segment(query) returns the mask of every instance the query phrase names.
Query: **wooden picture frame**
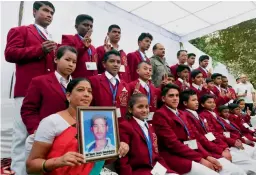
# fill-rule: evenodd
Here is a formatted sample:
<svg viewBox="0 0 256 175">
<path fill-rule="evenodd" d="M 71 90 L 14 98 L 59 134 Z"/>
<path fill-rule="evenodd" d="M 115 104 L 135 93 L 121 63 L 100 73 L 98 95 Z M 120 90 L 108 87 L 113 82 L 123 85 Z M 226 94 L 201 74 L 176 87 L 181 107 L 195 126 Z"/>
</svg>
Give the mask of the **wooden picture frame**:
<svg viewBox="0 0 256 175">
<path fill-rule="evenodd" d="M 92 162 L 110 159 L 118 158 L 118 151 L 120 144 L 118 124 L 116 109 L 116 107 L 88 107 L 78 106 L 77 109 L 77 122 L 78 138 L 79 152 L 85 156 L 85 162 Z M 96 142 L 101 143 L 99 142 L 106 141 L 104 148 L 97 146 Z"/>
</svg>

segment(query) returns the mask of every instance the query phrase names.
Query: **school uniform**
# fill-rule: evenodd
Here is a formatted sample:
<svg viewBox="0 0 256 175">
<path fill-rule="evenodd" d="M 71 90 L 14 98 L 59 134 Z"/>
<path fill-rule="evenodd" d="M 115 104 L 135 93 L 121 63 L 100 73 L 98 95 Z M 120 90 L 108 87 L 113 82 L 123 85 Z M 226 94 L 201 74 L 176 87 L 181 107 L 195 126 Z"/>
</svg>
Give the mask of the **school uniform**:
<svg viewBox="0 0 256 175">
<path fill-rule="evenodd" d="M 204 166 L 199 163 L 202 158 L 209 156 L 208 152 L 202 148 L 202 147 L 198 142 L 198 150 L 194 150 L 190 148 L 182 142 L 189 140 L 189 137 L 194 138 L 193 133 L 189 128 L 183 112 L 179 110 L 177 116 L 171 109 L 164 105 L 160 109 L 156 111 L 153 117 L 153 126 L 158 138 L 159 151 L 161 156 L 163 157 L 167 165 L 172 169 L 177 172 L 181 174 L 219 174 L 215 172 Z"/>
<path fill-rule="evenodd" d="M 118 74 L 121 80 L 125 81 L 127 83 L 131 82 L 130 81 L 130 71 L 128 65 L 128 61 L 126 55 L 126 53 L 121 49 L 117 50 L 119 51 L 121 60 L 121 66 Z M 105 51 L 104 46 L 100 46 L 96 49 L 98 56 L 98 66 L 99 74 L 101 74 L 105 72 L 105 68 L 103 66 L 104 57 Z"/>
<path fill-rule="evenodd" d="M 50 74 L 37 77 L 32 80 L 28 89 L 27 94 L 23 101 L 21 109 L 21 113 L 22 119 L 26 127 L 29 134 L 33 134 L 39 125 L 40 121 L 44 118 L 52 114 L 66 109 L 67 107 L 66 101 L 67 101 L 65 93 L 67 85 L 71 78 L 71 76 L 67 82 L 57 71 Z"/>
<path fill-rule="evenodd" d="M 190 86 L 189 82 L 186 82 L 186 84 L 183 82 L 185 81 L 180 78 L 179 78 L 173 83 L 175 84 L 179 87 L 181 91 L 183 91 L 190 88 Z"/>
<path fill-rule="evenodd" d="M 208 78 L 208 70 L 199 66 L 196 70 L 199 70 L 203 75 L 204 80 L 205 79 Z"/>
<path fill-rule="evenodd" d="M 151 171 L 157 162 L 158 162 L 167 169 L 167 173 L 176 173 L 168 167 L 162 157 L 158 154 L 157 138 L 155 133 L 153 127 L 146 122 L 147 121 L 142 121 L 136 118 L 132 117 L 132 118 L 126 121 L 122 122 L 119 126 L 120 137 L 120 141 L 127 143 L 129 146 L 129 151 L 126 156 L 120 159 L 118 167 L 118 174 L 123 175 L 151 175 Z"/>
<path fill-rule="evenodd" d="M 72 77 L 75 78 L 81 77 L 86 78 L 88 78 L 95 75 L 98 75 L 97 65 L 98 59 L 97 53 L 95 47 L 92 45 L 89 46 L 89 48 L 86 47 L 82 41 L 82 39 L 83 37 L 77 34 L 73 35 L 62 35 L 62 45 L 66 45 L 74 47 L 77 51 L 78 53 L 76 67 L 75 71 L 72 73 Z"/>
<path fill-rule="evenodd" d="M 143 53 L 141 51 L 137 50 L 134 52 L 130 52 L 132 53 L 127 54 L 127 59 L 130 72 L 131 81 L 135 81 L 136 80 L 140 77 L 139 76 L 137 72 L 138 64 L 143 61 L 145 61 L 150 62 L 149 58 Z"/>
<path fill-rule="evenodd" d="M 174 77 L 176 81 L 178 78 L 179 78 L 177 74 L 177 69 L 179 65 L 178 63 L 174 65 L 173 65 L 170 67 L 171 73 Z"/>
<path fill-rule="evenodd" d="M 219 86 L 217 86 L 215 85 L 212 90 L 212 91 L 214 94 L 216 98 L 215 100 L 216 106 L 220 106 L 225 104 L 229 102 L 230 100 L 231 99 L 226 96 L 222 97 L 223 96 L 220 96 L 221 91 L 221 87 Z"/>
<path fill-rule="evenodd" d="M 122 117 L 124 117 L 127 111 L 127 107 L 129 98 L 129 88 L 127 84 L 122 80 L 120 80 L 119 76 L 113 77 L 110 73 L 106 71 L 105 73 L 91 77 L 90 78 L 91 83 L 93 92 L 93 98 L 92 105 L 95 106 L 116 106 L 117 108 L 118 117 L 120 117 L 120 112 Z"/>
<path fill-rule="evenodd" d="M 46 54 L 42 48 L 42 43 L 49 39 L 50 37 L 49 33 L 42 27 L 36 24 L 32 24 L 30 25 L 11 28 L 7 36 L 7 42 L 5 50 L 5 58 L 7 62 L 14 63 L 16 64 L 15 80 L 14 91 L 14 96 L 15 108 L 18 109 L 17 113 L 14 117 L 13 130 L 11 157 L 12 158 L 11 169 L 16 172 L 16 175 L 22 175 L 26 174 L 25 165 L 25 156 L 24 152 L 25 142 L 27 135 L 26 127 L 22 121 L 19 110 L 21 106 L 32 78 L 42 75 L 47 74 L 54 71 L 54 50 Z"/>
</svg>

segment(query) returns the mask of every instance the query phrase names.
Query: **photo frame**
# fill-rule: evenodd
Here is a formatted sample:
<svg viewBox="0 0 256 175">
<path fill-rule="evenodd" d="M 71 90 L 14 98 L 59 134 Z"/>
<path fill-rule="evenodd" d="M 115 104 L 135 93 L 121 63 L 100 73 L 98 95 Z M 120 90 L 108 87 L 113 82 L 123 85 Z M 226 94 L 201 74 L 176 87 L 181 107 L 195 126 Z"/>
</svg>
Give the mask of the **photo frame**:
<svg viewBox="0 0 256 175">
<path fill-rule="evenodd" d="M 120 144 L 118 124 L 116 109 L 116 107 L 81 107 L 83 106 L 77 108 L 77 120 L 78 138 L 79 152 L 85 156 L 85 162 L 92 162 L 110 159 L 118 158 L 118 151 Z"/>
</svg>

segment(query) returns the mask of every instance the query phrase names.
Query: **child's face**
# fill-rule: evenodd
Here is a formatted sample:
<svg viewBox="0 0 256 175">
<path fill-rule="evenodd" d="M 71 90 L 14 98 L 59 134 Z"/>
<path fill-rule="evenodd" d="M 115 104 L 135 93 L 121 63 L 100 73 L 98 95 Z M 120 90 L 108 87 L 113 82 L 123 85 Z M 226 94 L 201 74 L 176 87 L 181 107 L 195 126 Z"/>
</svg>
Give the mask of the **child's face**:
<svg viewBox="0 0 256 175">
<path fill-rule="evenodd" d="M 200 86 L 202 83 L 203 85 L 203 77 L 202 73 L 199 73 L 193 80 L 192 79 L 193 83 Z"/>
<path fill-rule="evenodd" d="M 238 107 L 234 109 L 233 108 L 232 113 L 233 113 L 237 115 L 240 115 L 241 111 L 240 107 Z"/>
<path fill-rule="evenodd" d="M 145 63 L 142 63 L 138 69 L 137 72 L 138 73 L 140 78 L 143 80 L 149 80 L 152 74 L 152 66 Z"/>
<path fill-rule="evenodd" d="M 219 76 L 214 79 L 214 83 L 217 85 L 221 85 L 222 81 L 221 76 Z"/>
<path fill-rule="evenodd" d="M 189 77 L 189 70 L 186 69 L 182 71 L 178 74 L 180 78 L 184 80 L 184 79 L 188 79 Z"/>
<path fill-rule="evenodd" d="M 229 109 L 225 109 L 223 110 L 222 110 L 220 114 L 223 118 L 227 119 L 229 115 Z"/>
<path fill-rule="evenodd" d="M 214 85 L 214 82 L 210 82 L 207 84 L 209 89 L 213 89 Z"/>
<path fill-rule="evenodd" d="M 240 101 L 239 106 L 241 110 L 244 110 L 245 108 L 245 101 Z"/>
<path fill-rule="evenodd" d="M 149 113 L 149 109 L 148 100 L 146 97 L 141 97 L 137 99 L 135 104 L 133 105 L 132 109 L 129 109 L 130 111 L 133 115 L 135 117 L 141 120 L 143 120 L 147 118 Z"/>
<path fill-rule="evenodd" d="M 193 110 L 197 110 L 198 108 L 199 103 L 198 102 L 197 95 L 192 95 L 191 97 L 190 95 L 188 102 L 185 102 L 184 104 L 188 109 Z"/>
<path fill-rule="evenodd" d="M 206 109 L 212 111 L 214 110 L 216 106 L 214 98 L 208 98 L 205 102 L 205 103 L 200 104 Z"/>
<path fill-rule="evenodd" d="M 168 77 L 167 80 L 168 83 L 166 84 L 173 84 L 175 80 L 174 77 Z"/>
</svg>

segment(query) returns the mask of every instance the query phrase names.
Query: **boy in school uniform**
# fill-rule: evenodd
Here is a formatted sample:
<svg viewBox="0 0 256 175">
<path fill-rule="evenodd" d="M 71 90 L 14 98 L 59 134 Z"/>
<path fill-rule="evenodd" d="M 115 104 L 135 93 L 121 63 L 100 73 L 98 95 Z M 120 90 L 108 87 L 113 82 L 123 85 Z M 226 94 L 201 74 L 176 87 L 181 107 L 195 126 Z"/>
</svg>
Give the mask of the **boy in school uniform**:
<svg viewBox="0 0 256 175">
<path fill-rule="evenodd" d="M 118 73 L 121 65 L 121 61 L 120 54 L 119 52 L 115 50 L 111 50 L 111 51 L 105 53 L 104 58 L 103 64 L 106 70 L 103 74 L 90 77 L 90 79 L 93 91 L 93 100 L 92 105 L 97 106 L 116 106 L 117 108 L 116 113 L 117 111 L 117 117 L 124 117 L 126 113 L 127 103 L 128 105 L 129 96 L 130 92 L 128 84 L 121 79 L 119 77 Z"/>
<path fill-rule="evenodd" d="M 196 92 L 198 98 L 199 100 L 202 95 L 210 93 L 209 91 L 206 83 L 204 83 L 204 80 L 203 75 L 201 71 L 194 69 L 191 73 L 191 79 L 192 83 L 190 87 L 190 89 L 191 89 Z"/>
<path fill-rule="evenodd" d="M 186 65 L 178 65 L 177 68 L 177 70 L 176 70 L 178 78 L 177 79 L 174 84 L 176 84 L 180 89 L 182 91 L 190 88 L 189 78 L 190 74 L 190 68 Z"/>
<path fill-rule="evenodd" d="M 178 63 L 174 65 L 170 66 L 171 74 L 174 75 L 176 81 L 178 78 L 179 78 L 177 74 L 177 71 L 178 65 L 185 65 L 185 62 L 186 64 L 188 58 L 187 51 L 185 50 L 179 50 L 177 53 L 177 55 Z"/>
<path fill-rule="evenodd" d="M 128 54 L 127 57 L 128 64 L 130 72 L 131 77 L 131 81 L 134 81 L 138 79 L 139 77 L 137 73 L 137 68 L 139 63 L 143 61 L 147 61 L 148 62 L 150 61 L 148 57 L 147 57 L 145 52 L 150 48 L 151 43 L 153 39 L 153 36 L 149 33 L 141 33 L 139 37 L 138 38 L 138 43 L 139 49 L 133 52 Z"/>
<path fill-rule="evenodd" d="M 104 44 L 103 46 L 99 46 L 96 50 L 98 55 L 98 66 L 99 74 L 101 74 L 105 72 L 105 68 L 103 64 L 104 58 L 104 54 L 109 51 L 113 49 L 117 50 L 120 54 L 121 60 L 121 66 L 118 74 L 120 78 L 121 79 L 127 83 L 131 82 L 130 81 L 130 71 L 128 66 L 128 62 L 126 54 L 122 48 L 121 49 L 118 43 L 119 43 L 121 36 L 121 29 L 118 25 L 114 24 L 109 26 L 107 36 L 105 39 Z"/>
<path fill-rule="evenodd" d="M 62 35 L 62 45 L 66 45 L 74 47 L 78 52 L 77 65 L 75 70 L 72 74 L 72 77 L 75 78 L 81 77 L 85 78 L 89 78 L 90 77 L 98 74 L 97 65 L 97 59 L 98 61 L 97 54 L 95 48 L 91 43 L 91 37 L 93 25 L 93 18 L 90 16 L 85 14 L 81 14 L 76 17 L 75 25 L 76 31 L 77 29 L 77 34 L 73 35 Z"/>
<path fill-rule="evenodd" d="M 158 138 L 159 148 L 160 155 L 163 157 L 167 165 L 172 169 L 177 172 L 181 174 L 195 175 L 212 174 L 219 174 L 214 171 L 214 167 L 219 170 L 221 169 L 218 162 L 213 158 L 209 154 L 202 146 L 193 139 L 194 136 L 187 122 L 183 112 L 177 109 L 179 102 L 179 87 L 175 85 L 169 84 L 163 88 L 162 93 L 162 100 L 164 103 L 160 109 L 156 111 L 153 117 L 153 126 L 155 131 Z"/>
<path fill-rule="evenodd" d="M 208 55 L 201 55 L 199 58 L 199 67 L 196 69 L 202 72 L 203 76 L 204 79 L 209 78 L 210 78 L 212 73 L 211 74 L 211 70 L 207 70 L 207 67 L 209 63 L 209 59 L 210 59 Z"/>
<path fill-rule="evenodd" d="M 11 169 L 15 171 L 16 175 L 22 175 L 26 174 L 25 165 L 25 156 L 24 152 L 25 140 L 27 136 L 26 128 L 21 118 L 20 113 L 20 109 L 23 100 L 26 94 L 27 90 L 32 78 L 42 75 L 47 74 L 54 71 L 54 52 L 57 46 L 57 44 L 53 41 L 51 36 L 47 29 L 47 28 L 52 22 L 55 9 L 52 3 L 48 1 L 35 1 L 33 5 L 33 15 L 35 19 L 35 23 L 27 26 L 13 27 L 8 33 L 7 38 L 7 42 L 5 50 L 5 58 L 7 62 L 14 63 L 16 64 L 16 69 L 15 78 L 16 80 L 14 88 L 14 93 L 15 107 L 18 113 L 15 115 L 14 120 L 12 145 L 11 154 L 12 161 L 11 165 Z"/>
</svg>

